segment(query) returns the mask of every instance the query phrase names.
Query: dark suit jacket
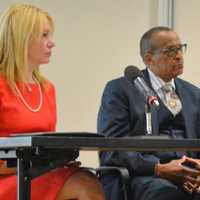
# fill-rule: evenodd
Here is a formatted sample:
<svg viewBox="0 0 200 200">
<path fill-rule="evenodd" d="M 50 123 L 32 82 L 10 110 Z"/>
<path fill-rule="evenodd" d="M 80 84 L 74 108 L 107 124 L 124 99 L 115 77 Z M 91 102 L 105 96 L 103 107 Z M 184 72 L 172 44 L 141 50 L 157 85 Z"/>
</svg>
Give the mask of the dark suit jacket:
<svg viewBox="0 0 200 200">
<path fill-rule="evenodd" d="M 139 92 L 137 88 L 124 77 L 122 77 L 108 82 L 106 86 L 102 97 L 102 101 L 98 116 L 98 132 L 110 137 L 110 136 L 119 137 L 138 135 L 145 134 L 145 118 L 144 105 L 145 103 L 143 95 Z M 183 116 L 185 121 L 186 133 L 186 137 L 191 138 L 200 138 L 200 89 L 189 83 L 176 77 L 175 82 L 177 92 L 181 100 L 183 108 L 182 107 Z M 118 151 L 114 152 L 104 152 L 100 153 L 100 159 L 102 165 L 112 165 L 123 166 L 129 169 L 130 174 L 139 175 L 154 175 L 154 168 L 156 163 L 159 162 L 159 158 L 153 153 L 128 152 Z M 154 110 L 152 114 L 153 128 L 154 133 L 158 133 L 158 127 L 157 120 L 156 111 Z M 143 72 L 148 81 L 149 81 L 147 69 L 143 71 Z"/>
</svg>

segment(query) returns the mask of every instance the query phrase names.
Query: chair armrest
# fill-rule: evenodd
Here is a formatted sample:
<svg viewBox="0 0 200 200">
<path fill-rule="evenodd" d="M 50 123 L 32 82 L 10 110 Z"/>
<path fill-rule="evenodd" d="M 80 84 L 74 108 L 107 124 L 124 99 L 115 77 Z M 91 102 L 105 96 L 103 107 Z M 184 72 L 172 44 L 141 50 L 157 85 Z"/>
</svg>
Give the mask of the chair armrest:
<svg viewBox="0 0 200 200">
<path fill-rule="evenodd" d="M 95 169 L 96 173 L 98 177 L 101 177 L 101 175 L 111 174 L 114 173 L 118 175 L 119 175 L 120 178 L 122 183 L 123 190 L 124 196 L 124 200 L 128 200 L 129 199 L 130 191 L 130 179 L 129 172 L 126 168 L 114 166 L 102 166 L 100 167 Z"/>
</svg>

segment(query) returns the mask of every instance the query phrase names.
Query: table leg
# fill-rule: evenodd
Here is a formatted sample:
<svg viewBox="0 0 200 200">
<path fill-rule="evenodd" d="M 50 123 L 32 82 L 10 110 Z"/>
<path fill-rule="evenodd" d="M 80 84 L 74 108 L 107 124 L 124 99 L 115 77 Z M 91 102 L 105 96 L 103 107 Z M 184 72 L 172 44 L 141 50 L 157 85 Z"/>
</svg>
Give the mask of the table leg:
<svg viewBox="0 0 200 200">
<path fill-rule="evenodd" d="M 31 181 L 29 176 L 27 175 L 26 170 L 26 165 L 23 159 L 22 158 L 18 158 L 17 161 L 17 200 L 30 200 L 31 185 Z"/>
</svg>

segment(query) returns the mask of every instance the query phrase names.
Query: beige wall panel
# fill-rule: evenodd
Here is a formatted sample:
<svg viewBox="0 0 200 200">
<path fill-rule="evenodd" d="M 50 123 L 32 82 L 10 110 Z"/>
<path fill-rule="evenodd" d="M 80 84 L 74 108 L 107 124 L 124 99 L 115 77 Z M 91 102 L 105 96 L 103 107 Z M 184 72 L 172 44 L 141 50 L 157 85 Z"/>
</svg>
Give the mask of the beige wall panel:
<svg viewBox="0 0 200 200">
<path fill-rule="evenodd" d="M 125 67 L 131 63 L 143 69 L 144 66 L 139 56 L 139 40 L 143 32 L 152 26 L 157 25 L 157 0 L 63 0 L 33 0 L 20 1 L 8 0 L 0 0 L 0 11 L 14 2 L 19 2 L 32 3 L 48 10 L 55 20 L 55 38 L 56 46 L 52 58 L 52 62 L 47 66 L 42 67 L 45 73 L 53 81 L 57 88 L 58 110 L 58 131 L 85 131 L 96 132 L 96 122 L 97 114 L 103 89 L 107 81 L 122 75 Z M 81 160 L 87 165 L 97 165 L 97 158 L 96 153 L 87 153 L 81 153 Z"/>
<path fill-rule="evenodd" d="M 179 34 L 181 38 L 182 42 L 186 42 L 188 44 L 188 48 L 187 52 L 185 56 L 185 70 L 183 75 L 181 76 L 185 79 L 191 82 L 200 87 L 200 65 L 199 63 L 200 45 L 200 2 L 199 0 L 175 0 L 175 21 L 174 25 L 175 29 Z"/>
</svg>

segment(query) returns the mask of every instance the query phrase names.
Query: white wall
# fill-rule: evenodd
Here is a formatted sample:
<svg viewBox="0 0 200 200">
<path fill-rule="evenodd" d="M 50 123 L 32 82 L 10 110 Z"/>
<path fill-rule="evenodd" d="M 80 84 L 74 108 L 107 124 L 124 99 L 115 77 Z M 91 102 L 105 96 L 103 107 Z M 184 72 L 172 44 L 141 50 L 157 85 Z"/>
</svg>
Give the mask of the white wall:
<svg viewBox="0 0 200 200">
<path fill-rule="evenodd" d="M 109 80 L 123 75 L 123 71 L 126 66 L 133 63 L 137 66 L 144 67 L 143 63 L 139 56 L 139 39 L 144 32 L 152 26 L 157 25 L 157 0 L 63 0 L 58 0 L 54 1 L 50 0 L 26 0 L 22 1 L 10 0 L 0 0 L 0 11 L 14 2 L 19 2 L 32 3 L 48 11 L 52 15 L 55 20 L 55 25 L 56 29 L 55 36 L 56 47 L 53 54 L 52 61 L 48 66 L 44 66 L 44 72 L 55 84 L 57 89 L 58 107 L 58 131 L 85 131 L 96 132 L 96 119 L 102 93 L 105 83 Z M 85 152 L 81 154 L 81 160 L 87 165 L 97 165 L 97 158 L 96 153 L 91 153 Z"/>
<path fill-rule="evenodd" d="M 188 44 L 188 48 L 187 52 L 185 56 L 185 71 L 182 77 L 200 87 L 200 65 L 199 61 L 200 53 L 200 12 L 199 13 L 200 7 L 200 1 L 198 0 L 175 0 L 175 29 L 179 34 L 181 38 L 183 43 L 185 42 Z"/>
</svg>

